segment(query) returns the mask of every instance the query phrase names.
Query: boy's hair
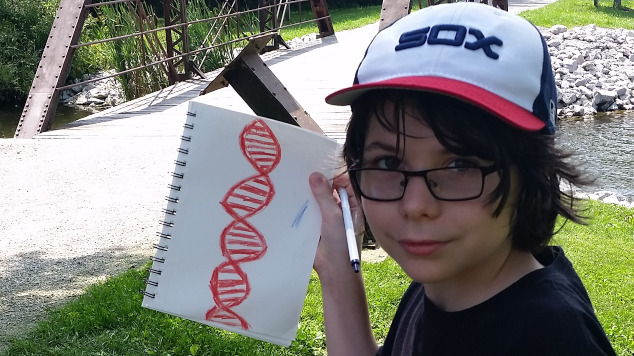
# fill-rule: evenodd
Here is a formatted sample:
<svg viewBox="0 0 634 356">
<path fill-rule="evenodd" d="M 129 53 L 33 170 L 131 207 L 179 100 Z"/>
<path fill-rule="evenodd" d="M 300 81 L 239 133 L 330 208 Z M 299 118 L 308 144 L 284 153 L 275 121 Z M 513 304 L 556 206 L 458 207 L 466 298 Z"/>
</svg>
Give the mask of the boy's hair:
<svg viewBox="0 0 634 356">
<path fill-rule="evenodd" d="M 516 184 L 518 191 L 511 229 L 512 245 L 519 250 L 536 252 L 548 244 L 554 234 L 555 223 L 558 215 L 578 223 L 583 223 L 583 218 L 573 204 L 575 200 L 571 193 L 563 192 L 560 187 L 561 181 L 580 187 L 591 183 L 577 167 L 566 161 L 572 155 L 556 147 L 554 135 L 520 130 L 476 107 L 455 98 L 433 93 L 388 89 L 371 91 L 358 98 L 352 105 L 352 116 L 348 126 L 343 155 L 348 167 L 363 162 L 363 151 L 370 120 L 373 115 L 384 129 L 397 134 L 396 147 L 404 147 L 397 141 L 408 137 L 403 118 L 406 103 L 413 104 L 420 113 L 424 122 L 434 133 L 440 144 L 456 154 L 466 156 L 474 156 L 495 162 L 497 172 L 500 176 L 500 183 L 490 195 L 487 204 L 498 202 L 493 215 L 498 217 L 509 198 L 511 186 L 511 167 L 516 168 L 519 180 Z M 354 172 L 349 171 L 355 195 L 360 196 Z M 388 101 L 394 103 L 394 111 L 386 114 L 385 105 Z"/>
</svg>

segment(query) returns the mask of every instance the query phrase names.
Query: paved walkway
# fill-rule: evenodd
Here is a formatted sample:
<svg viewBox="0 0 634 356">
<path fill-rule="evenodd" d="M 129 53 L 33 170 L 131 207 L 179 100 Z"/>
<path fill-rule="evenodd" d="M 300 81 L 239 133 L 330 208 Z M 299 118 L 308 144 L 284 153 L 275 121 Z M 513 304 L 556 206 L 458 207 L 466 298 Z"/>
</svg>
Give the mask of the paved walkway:
<svg viewBox="0 0 634 356">
<path fill-rule="evenodd" d="M 557 0 L 509 0 L 509 13 L 517 14 L 523 11 L 536 9 L 555 2 Z"/>
<path fill-rule="evenodd" d="M 0 232 L 0 351 L 8 337 L 24 334 L 26 328 L 44 317 L 46 308 L 55 307 L 82 293 L 86 286 L 144 263 L 153 253 L 152 249 L 167 190 L 166 186 L 171 180 L 167 174 L 173 167 L 188 101 L 194 98 L 233 110 L 247 112 L 251 111 L 230 87 L 198 98 L 198 92 L 208 84 L 208 79 L 183 83 L 43 134 L 32 140 L 0 139 Z M 271 54 L 266 61 L 274 73 L 329 136 L 341 141 L 349 113 L 349 109 L 325 105 L 323 98 L 329 93 L 351 83 L 357 65 L 378 28 L 377 23 L 316 41 L 303 48 Z M 511 0 L 510 10 L 541 5 Z"/>
</svg>

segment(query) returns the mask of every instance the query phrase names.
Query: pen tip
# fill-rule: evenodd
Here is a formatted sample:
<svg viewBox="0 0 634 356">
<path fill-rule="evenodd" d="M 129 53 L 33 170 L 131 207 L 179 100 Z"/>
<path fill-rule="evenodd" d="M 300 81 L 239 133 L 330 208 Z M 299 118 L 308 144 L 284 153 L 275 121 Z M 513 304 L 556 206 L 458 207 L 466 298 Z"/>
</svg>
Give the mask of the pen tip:
<svg viewBox="0 0 634 356">
<path fill-rule="evenodd" d="M 351 262 L 352 265 L 355 273 L 359 273 L 360 267 L 360 262 L 357 260 L 355 260 Z"/>
</svg>

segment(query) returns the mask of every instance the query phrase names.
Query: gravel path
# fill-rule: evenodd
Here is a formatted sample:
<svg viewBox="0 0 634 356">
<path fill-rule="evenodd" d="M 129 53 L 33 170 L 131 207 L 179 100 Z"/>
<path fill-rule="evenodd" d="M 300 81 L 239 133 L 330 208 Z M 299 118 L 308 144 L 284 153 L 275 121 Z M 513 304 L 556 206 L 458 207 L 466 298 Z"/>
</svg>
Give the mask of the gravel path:
<svg viewBox="0 0 634 356">
<path fill-rule="evenodd" d="M 45 309 L 57 306 L 80 294 L 86 286 L 141 264 L 153 253 L 151 248 L 164 204 L 163 197 L 167 192 L 168 172 L 172 167 L 179 141 L 175 138 L 149 138 L 96 140 L 0 140 L 0 212 L 0 351 L 8 337 L 21 335 L 34 322 L 44 317 Z"/>
</svg>

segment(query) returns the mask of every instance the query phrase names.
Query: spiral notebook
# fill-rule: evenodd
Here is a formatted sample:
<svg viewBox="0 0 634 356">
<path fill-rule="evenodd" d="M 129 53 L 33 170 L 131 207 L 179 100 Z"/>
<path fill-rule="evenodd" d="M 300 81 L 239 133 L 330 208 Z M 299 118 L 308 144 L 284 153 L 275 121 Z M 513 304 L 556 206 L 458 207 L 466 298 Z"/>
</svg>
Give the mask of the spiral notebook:
<svg viewBox="0 0 634 356">
<path fill-rule="evenodd" d="M 144 296 L 142 306 L 280 345 L 289 346 L 295 336 L 305 297 L 320 234 L 321 216 L 308 184 L 309 175 L 317 170 L 332 178 L 339 166 L 339 144 L 325 136 L 298 127 L 268 119 L 235 112 L 192 101 L 189 108 L 171 182 L 158 241 Z"/>
</svg>

